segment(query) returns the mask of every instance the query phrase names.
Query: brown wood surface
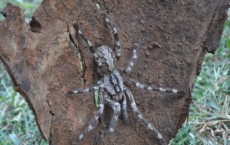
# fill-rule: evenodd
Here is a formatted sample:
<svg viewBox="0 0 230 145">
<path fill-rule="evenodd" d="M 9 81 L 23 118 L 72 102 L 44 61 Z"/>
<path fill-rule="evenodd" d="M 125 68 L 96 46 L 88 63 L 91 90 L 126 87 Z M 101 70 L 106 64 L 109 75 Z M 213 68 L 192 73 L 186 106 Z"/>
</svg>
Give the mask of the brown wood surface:
<svg viewBox="0 0 230 145">
<path fill-rule="evenodd" d="M 214 52 L 218 46 L 225 19 L 229 1 L 225 0 L 96 0 L 44 0 L 37 9 L 30 23 L 25 22 L 23 11 L 19 8 L 8 4 L 3 11 L 6 15 L 5 21 L 0 22 L 0 57 L 11 77 L 14 83 L 15 89 L 23 95 L 33 110 L 39 127 L 44 137 L 49 140 L 52 145 L 64 145 L 73 144 L 81 131 L 86 127 L 87 123 L 94 114 L 96 110 L 93 98 L 94 93 L 79 94 L 74 97 L 66 97 L 65 94 L 68 90 L 90 86 L 98 79 L 91 53 L 82 39 L 75 36 L 75 32 L 72 26 L 72 21 L 77 21 L 88 37 L 96 45 L 103 44 L 113 47 L 113 38 L 110 32 L 106 27 L 100 13 L 107 11 L 112 22 L 118 30 L 122 47 L 122 55 L 117 67 L 125 67 L 130 59 L 133 43 L 137 43 L 141 46 L 138 50 L 138 59 L 134 69 L 130 75 L 123 75 L 123 77 L 130 77 L 146 84 L 170 87 L 185 91 L 185 95 L 180 97 L 177 95 L 141 90 L 129 85 L 136 99 L 138 107 L 145 117 L 150 121 L 160 130 L 167 141 L 174 137 L 188 115 L 188 108 L 191 101 L 191 92 L 195 78 L 199 73 L 203 57 L 206 52 Z M 107 115 L 103 116 L 96 128 L 80 144 L 85 145 L 92 144 L 117 145 L 148 145 L 159 144 L 154 138 L 135 118 L 129 108 L 130 121 L 126 124 L 119 120 L 115 133 L 100 137 L 101 133 L 105 131 L 109 120 Z M 75 47 L 70 39 L 70 33 L 74 36 Z M 100 6 L 100 11 L 96 7 L 97 2 Z M 105 113 L 109 113 L 108 107 Z"/>
</svg>

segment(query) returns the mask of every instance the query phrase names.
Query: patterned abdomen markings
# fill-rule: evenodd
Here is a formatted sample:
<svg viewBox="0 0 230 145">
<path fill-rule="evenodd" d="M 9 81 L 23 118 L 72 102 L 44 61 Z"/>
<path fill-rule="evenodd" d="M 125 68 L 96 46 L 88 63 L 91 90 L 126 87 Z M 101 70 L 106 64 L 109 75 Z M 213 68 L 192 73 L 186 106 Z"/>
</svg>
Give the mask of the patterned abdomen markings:
<svg viewBox="0 0 230 145">
<path fill-rule="evenodd" d="M 113 52 L 108 46 L 104 45 L 101 46 L 97 48 L 96 49 L 94 53 L 94 58 L 97 65 L 97 70 L 100 76 L 105 76 L 103 75 L 110 74 L 115 68 L 116 62 L 116 58 Z"/>
<path fill-rule="evenodd" d="M 113 96 L 116 95 L 120 95 L 118 94 L 123 93 L 124 83 L 123 85 L 123 81 L 121 77 L 121 76 L 117 70 L 114 70 L 111 74 L 104 76 L 104 84 L 106 89 L 109 94 Z"/>
</svg>

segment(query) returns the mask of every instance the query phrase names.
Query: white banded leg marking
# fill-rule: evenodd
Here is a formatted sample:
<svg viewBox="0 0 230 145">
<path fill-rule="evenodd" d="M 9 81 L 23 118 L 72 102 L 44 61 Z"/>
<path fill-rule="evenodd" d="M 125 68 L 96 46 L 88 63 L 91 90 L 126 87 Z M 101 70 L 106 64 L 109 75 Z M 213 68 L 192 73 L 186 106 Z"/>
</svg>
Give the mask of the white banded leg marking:
<svg viewBox="0 0 230 145">
<path fill-rule="evenodd" d="M 135 85 L 137 87 L 143 89 L 145 88 L 145 85 L 138 82 L 136 82 Z"/>
<path fill-rule="evenodd" d="M 82 140 L 84 136 L 85 135 L 81 134 L 79 136 L 79 140 Z"/>
<path fill-rule="evenodd" d="M 166 92 L 166 89 L 160 87 L 159 90 L 161 92 Z"/>
<path fill-rule="evenodd" d="M 92 130 L 93 129 L 92 125 L 89 125 L 87 129 L 88 129 L 88 131 Z"/>
<path fill-rule="evenodd" d="M 137 58 L 137 54 L 136 47 L 138 46 L 134 46 L 131 59 L 128 65 L 125 69 L 122 69 L 122 71 L 126 73 L 130 73 L 131 72 Z M 135 43 L 134 45 L 136 45 Z"/>
<path fill-rule="evenodd" d="M 89 40 L 87 40 L 87 45 L 88 43 L 89 47 L 92 47 L 93 46 L 91 41 Z"/>
<path fill-rule="evenodd" d="M 139 113 L 138 118 L 142 119 L 143 118 L 141 114 L 140 115 Z"/>
<path fill-rule="evenodd" d="M 112 25 L 107 15 L 108 14 L 104 14 L 106 25 L 111 29 L 114 36 L 115 44 L 115 53 L 118 58 L 120 57 L 121 53 L 121 47 L 120 43 L 117 29 L 113 26 Z"/>
<path fill-rule="evenodd" d="M 109 127 L 109 132 L 114 132 L 115 130 L 115 129 L 111 127 L 110 129 Z"/>
<path fill-rule="evenodd" d="M 93 45 L 91 41 L 87 39 L 83 32 L 81 31 L 78 24 L 76 23 L 78 22 L 73 22 L 73 26 L 78 34 L 81 36 L 84 41 L 85 41 L 92 52 L 95 51 L 93 49 Z"/>
<path fill-rule="evenodd" d="M 152 87 L 149 86 L 145 89 L 149 90 L 152 90 Z"/>
<path fill-rule="evenodd" d="M 135 59 L 137 59 L 137 54 L 136 49 L 133 49 L 133 54 L 132 58 Z"/>
<path fill-rule="evenodd" d="M 172 89 L 173 94 L 174 93 L 178 93 L 178 90 L 176 89 Z"/>
<path fill-rule="evenodd" d="M 89 92 L 89 88 L 88 88 L 84 90 L 83 89 L 83 93 L 85 93 Z"/>
<path fill-rule="evenodd" d="M 118 41 L 116 41 L 116 45 L 120 47 L 120 42 Z"/>
<path fill-rule="evenodd" d="M 109 24 L 110 21 L 109 20 L 107 16 L 105 19 L 105 21 Z"/>
<path fill-rule="evenodd" d="M 78 91 L 78 89 L 70 91 L 66 94 L 70 95 L 73 94 L 85 93 L 97 90 L 99 89 L 99 85 L 95 85 L 97 86 L 88 87 L 90 88 L 80 89 Z M 100 84 L 100 87 L 103 88 L 103 86 L 104 85 Z"/>
<path fill-rule="evenodd" d="M 123 116 L 126 122 L 127 119 L 128 120 L 127 106 L 127 99 L 125 95 L 123 95 L 122 106 L 122 110 Z"/>
<path fill-rule="evenodd" d="M 78 33 L 78 34 L 82 35 L 83 33 L 79 28 Z"/>
<path fill-rule="evenodd" d="M 140 83 L 132 79 L 128 79 L 129 83 L 130 82 L 135 86 L 141 89 L 151 90 L 163 92 L 172 93 L 177 94 L 178 92 L 178 90 L 177 89 L 167 88 L 158 87 L 154 86 L 150 86 L 145 84 Z"/>
<path fill-rule="evenodd" d="M 119 32 L 117 30 L 114 26 L 113 28 L 113 33 L 116 34 Z M 119 41 L 118 40 L 118 42 L 119 42 Z"/>
<path fill-rule="evenodd" d="M 121 46 L 118 35 L 117 29 L 113 27 L 113 32 L 115 40 L 115 53 L 117 57 L 120 57 L 121 55 Z"/>
</svg>

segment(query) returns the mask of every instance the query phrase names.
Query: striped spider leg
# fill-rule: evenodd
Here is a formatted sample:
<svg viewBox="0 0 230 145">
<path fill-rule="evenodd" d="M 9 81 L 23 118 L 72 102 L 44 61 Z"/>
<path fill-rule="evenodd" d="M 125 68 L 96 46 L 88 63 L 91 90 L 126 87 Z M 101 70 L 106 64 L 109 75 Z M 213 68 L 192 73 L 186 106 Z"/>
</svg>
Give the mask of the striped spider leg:
<svg viewBox="0 0 230 145">
<path fill-rule="evenodd" d="M 151 131 L 156 139 L 158 139 L 161 144 L 164 145 L 166 144 L 166 142 L 162 135 L 156 128 L 156 127 L 145 119 L 142 114 L 139 110 L 137 106 L 134 98 L 131 92 L 128 88 L 126 88 L 125 93 L 126 97 L 129 99 L 131 108 L 133 112 L 137 118 L 147 129 Z"/>
<path fill-rule="evenodd" d="M 76 143 L 73 144 L 79 144 L 82 139 L 83 141 L 84 136 L 95 128 L 99 118 L 103 113 L 104 111 L 104 104 L 103 91 L 104 89 L 102 85 L 98 88 L 99 92 L 99 102 L 98 109 L 96 113 L 93 118 L 89 121 L 87 126 L 81 133 L 78 137 L 78 138 Z M 69 94 L 73 94 L 84 93 L 95 90 L 95 85 L 94 87 L 81 90 L 78 90 L 70 91 Z"/>
<path fill-rule="evenodd" d="M 104 16 L 105 22 L 108 28 L 109 27 L 110 28 L 114 36 L 114 40 L 115 50 L 116 57 L 119 58 L 121 55 L 121 47 L 120 43 L 117 29 L 112 25 L 108 16 L 106 13 L 102 13 L 103 18 Z"/>
<path fill-rule="evenodd" d="M 180 91 L 176 89 L 172 88 L 162 87 L 152 86 L 144 84 L 132 79 L 126 79 L 123 81 L 132 83 L 135 87 L 146 90 L 150 90 L 157 91 L 165 93 L 170 93 L 177 94 L 181 96 L 182 95 L 184 95 L 184 91 Z"/>
<path fill-rule="evenodd" d="M 99 80 L 100 81 L 97 81 L 96 85 L 94 85 L 90 87 L 88 87 L 84 89 L 77 89 L 69 91 L 68 91 L 66 95 L 71 95 L 83 93 L 88 93 L 89 92 L 98 90 L 100 88 L 104 88 L 104 84 L 103 81 Z"/>
<path fill-rule="evenodd" d="M 140 46 L 136 43 L 135 42 L 133 48 L 132 52 L 132 56 L 128 64 L 125 68 L 120 68 L 120 70 L 119 68 L 120 72 L 125 73 L 130 73 L 132 71 L 132 67 L 133 68 L 135 63 L 137 59 L 137 53 L 136 49 Z"/>
<path fill-rule="evenodd" d="M 94 52 L 93 46 L 92 42 L 88 39 L 86 37 L 82 31 L 82 29 L 81 31 L 78 24 L 75 20 L 73 23 L 73 26 L 75 30 L 80 36 L 87 44 L 89 48 L 91 51 L 92 52 Z"/>
<path fill-rule="evenodd" d="M 120 103 L 117 102 L 112 99 L 108 98 L 105 98 L 105 103 L 112 108 L 113 112 L 111 120 L 109 126 L 109 132 L 114 132 L 115 130 L 117 120 L 120 114 L 121 108 L 121 107 Z"/>
</svg>

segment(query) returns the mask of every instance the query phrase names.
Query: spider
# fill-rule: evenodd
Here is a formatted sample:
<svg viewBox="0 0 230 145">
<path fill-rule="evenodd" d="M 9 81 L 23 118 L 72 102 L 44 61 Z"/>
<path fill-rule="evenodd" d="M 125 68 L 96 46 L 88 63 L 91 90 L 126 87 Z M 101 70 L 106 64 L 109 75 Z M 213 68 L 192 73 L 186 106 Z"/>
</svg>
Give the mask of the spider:
<svg viewBox="0 0 230 145">
<path fill-rule="evenodd" d="M 138 82 L 132 79 L 128 79 L 122 78 L 121 73 L 130 73 L 132 69 L 137 58 L 137 53 L 136 49 L 140 46 L 138 44 L 134 44 L 132 52 L 132 56 L 127 67 L 118 69 L 116 67 L 116 61 L 121 55 L 121 48 L 117 30 L 111 23 L 107 15 L 105 13 L 104 18 L 106 26 L 112 31 L 114 38 L 114 45 L 115 52 L 109 47 L 105 45 L 100 46 L 95 48 L 94 47 L 90 40 L 86 38 L 86 37 L 80 29 L 77 22 L 73 22 L 73 26 L 78 34 L 87 44 L 93 54 L 96 65 L 97 70 L 100 79 L 96 83 L 96 84 L 90 87 L 83 89 L 77 89 L 69 91 L 66 95 L 70 95 L 82 93 L 87 93 L 91 91 L 95 91 L 98 90 L 99 94 L 99 102 L 98 109 L 96 113 L 93 118 L 89 121 L 88 125 L 81 133 L 78 137 L 78 143 L 84 138 L 84 136 L 95 128 L 99 118 L 103 114 L 105 105 L 108 105 L 113 111 L 112 117 L 109 126 L 108 132 L 114 132 L 115 130 L 117 120 L 121 113 L 126 121 L 128 118 L 127 107 L 127 103 L 129 100 L 131 108 L 133 112 L 137 118 L 148 130 L 152 132 L 155 138 L 162 144 L 166 144 L 166 142 L 162 135 L 154 125 L 147 121 L 139 110 L 137 106 L 133 95 L 130 90 L 125 84 L 129 82 L 135 86 L 141 89 L 158 91 L 163 92 L 174 93 L 176 94 L 180 92 L 176 89 L 164 88 L 153 86 L 149 86 Z"/>
</svg>

